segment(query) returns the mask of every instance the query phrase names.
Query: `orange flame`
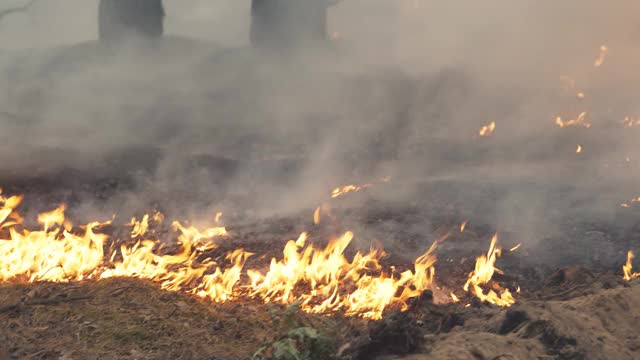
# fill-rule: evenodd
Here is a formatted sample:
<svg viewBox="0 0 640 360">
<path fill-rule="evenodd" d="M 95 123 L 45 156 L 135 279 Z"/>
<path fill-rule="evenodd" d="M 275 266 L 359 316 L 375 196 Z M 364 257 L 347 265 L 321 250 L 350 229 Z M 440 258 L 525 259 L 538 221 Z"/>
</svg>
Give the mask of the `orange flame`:
<svg viewBox="0 0 640 360">
<path fill-rule="evenodd" d="M 379 250 L 371 250 L 366 256 L 358 252 L 350 262 L 343 254 L 353 237 L 353 233 L 347 232 L 339 238 L 329 243 L 325 249 L 318 249 L 306 244 L 307 234 L 303 233 L 298 239 L 289 241 L 285 246 L 283 259 L 279 261 L 272 258 L 268 273 L 264 274 L 254 270 L 248 270 L 247 274 L 251 280 L 250 296 L 262 298 L 266 302 L 290 303 L 299 300 L 303 310 L 314 313 L 322 313 L 340 310 L 351 316 L 356 315 L 370 319 L 378 319 L 382 317 L 383 310 L 390 305 L 395 305 L 402 309 L 407 309 L 406 301 L 421 294 L 424 290 L 429 289 L 433 283 L 435 258 L 432 254 L 436 243 L 423 255 L 414 262 L 414 271 L 405 271 L 396 278 L 393 274 L 373 276 L 368 273 L 382 270 L 378 260 L 385 254 Z M 303 283 L 312 290 L 301 294 L 296 294 L 296 290 Z M 352 292 L 342 295 L 340 287 L 355 288 Z M 399 289 L 403 290 L 398 296 Z"/>
<path fill-rule="evenodd" d="M 477 259 L 474 271 L 470 273 L 468 279 L 463 288 L 466 291 L 471 291 L 471 293 L 483 302 L 488 302 L 499 306 L 506 307 L 510 306 L 516 302 L 508 289 L 505 289 L 499 296 L 494 290 L 490 290 L 485 294 L 481 286 L 489 283 L 496 272 L 501 273 L 501 271 L 494 266 L 497 259 L 501 254 L 501 249 L 496 246 L 498 236 L 496 233 L 492 238 L 489 250 L 486 255 L 482 255 Z M 500 290 L 499 286 L 496 286 L 497 290 Z"/>
<path fill-rule="evenodd" d="M 336 187 L 331 193 L 331 197 L 335 199 L 344 195 L 351 192 L 358 192 L 371 187 L 374 185 L 372 184 L 364 184 L 362 185 L 348 185 L 341 187 Z"/>
<path fill-rule="evenodd" d="M 582 153 L 583 148 L 582 147 L 581 145 L 577 145 L 576 152 L 575 150 L 576 154 L 578 154 Z"/>
<path fill-rule="evenodd" d="M 289 241 L 285 246 L 282 260 L 272 259 L 270 266 L 264 273 L 258 269 L 243 269 L 251 254 L 240 249 L 229 252 L 224 260 L 231 265 L 223 266 L 204 256 L 205 252 L 217 248 L 215 239 L 228 233 L 224 227 L 200 229 L 174 222 L 172 227 L 178 234 L 178 249 L 170 254 L 163 254 L 162 242 L 146 238 L 150 217 L 144 215 L 141 221 L 132 220 L 131 245 L 124 245 L 110 254 L 103 253 L 109 236 L 96 232 L 100 227 L 108 223 L 92 223 L 84 226 L 84 233 L 75 233 L 61 228 L 66 222 L 63 205 L 57 209 L 38 216 L 43 229 L 32 231 L 8 225 L 0 236 L 0 281 L 48 281 L 57 282 L 124 277 L 147 279 L 156 282 L 164 289 L 171 291 L 186 291 L 215 302 L 222 302 L 245 296 L 257 298 L 266 302 L 291 303 L 299 300 L 303 310 L 314 313 L 340 311 L 349 316 L 357 316 L 368 319 L 379 319 L 389 306 L 406 311 L 409 299 L 419 296 L 434 284 L 436 258 L 434 253 L 438 240 L 421 256 L 415 260 L 413 269 L 397 274 L 393 271 L 384 271 L 379 261 L 386 253 L 375 248 L 364 254 L 357 252 L 352 258 L 345 257 L 345 251 L 353 239 L 353 233 L 347 232 L 331 242 L 323 249 L 307 244 L 307 236 L 304 232 L 298 239 Z M 10 224 L 16 216 L 13 209 L 21 202 L 21 197 L 1 197 L 0 202 L 0 226 Z"/>
<path fill-rule="evenodd" d="M 631 199 L 629 202 L 623 203 L 620 205 L 625 208 L 629 208 L 635 203 L 640 203 L 640 197 L 636 197 L 638 198 Z"/>
<path fill-rule="evenodd" d="M 623 272 L 623 276 L 624 280 L 629 281 L 635 278 L 640 277 L 640 273 L 633 273 L 632 269 L 633 271 L 632 261 L 634 257 L 634 254 L 630 249 L 627 254 L 627 259 L 626 264 L 622 266 Z"/>
<path fill-rule="evenodd" d="M 452 291 L 450 294 L 450 298 L 451 297 L 453 303 L 457 303 L 461 301 L 460 300 Z"/>
<path fill-rule="evenodd" d="M 640 118 L 635 118 L 631 116 L 626 116 L 623 121 L 623 124 L 625 128 L 630 128 L 638 126 L 640 126 Z"/>
<path fill-rule="evenodd" d="M 488 124 L 481 127 L 479 131 L 479 136 L 481 136 L 482 137 L 491 135 L 495 130 L 496 128 L 496 124 L 493 120 L 492 122 Z"/>
<path fill-rule="evenodd" d="M 131 232 L 131 236 L 132 238 L 136 238 L 144 235 L 147 233 L 149 226 L 149 215 L 145 214 L 141 220 L 139 221 L 134 217 L 132 218 L 130 223 L 129 225 L 133 227 Z"/>
<path fill-rule="evenodd" d="M 94 229 L 102 224 L 96 222 L 86 225 L 84 234 L 77 235 L 61 229 L 57 226 L 64 223 L 64 207 L 62 206 L 51 212 L 42 214 L 37 218 L 43 226 L 43 230 L 35 231 L 24 230 L 20 232 L 12 226 L 8 226 L 10 239 L 0 239 L 0 251 L 3 255 L 0 261 L 0 281 L 8 281 L 24 277 L 30 281 L 45 281 L 58 282 L 74 280 L 80 280 L 90 277 L 102 263 L 104 257 L 103 246 L 108 236 L 94 233 Z"/>
<path fill-rule="evenodd" d="M 564 121 L 563 122 L 562 117 L 558 116 L 555 121 L 555 124 L 561 128 L 575 126 L 581 126 L 587 128 L 587 129 L 591 127 L 592 125 L 585 120 L 586 118 L 587 112 L 583 112 L 578 115 L 576 119 L 573 119 Z"/>
<path fill-rule="evenodd" d="M 593 66 L 598 67 L 602 66 L 605 60 L 609 49 L 608 48 L 606 45 L 602 45 L 600 48 L 600 52 L 598 57 L 595 61 Z"/>
</svg>

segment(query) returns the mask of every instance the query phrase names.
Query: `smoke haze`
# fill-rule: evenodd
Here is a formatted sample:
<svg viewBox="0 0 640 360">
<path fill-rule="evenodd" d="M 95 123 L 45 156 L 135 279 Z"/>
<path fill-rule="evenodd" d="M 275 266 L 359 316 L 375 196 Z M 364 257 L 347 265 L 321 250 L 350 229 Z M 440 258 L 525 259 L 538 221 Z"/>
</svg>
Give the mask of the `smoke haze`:
<svg viewBox="0 0 640 360">
<path fill-rule="evenodd" d="M 167 0 L 166 39 L 151 49 L 139 50 L 135 44 L 114 54 L 96 43 L 97 1 L 62 0 L 37 3 L 29 13 L 14 15 L 0 21 L 0 168 L 6 180 L 37 176 L 76 182 L 88 173 L 100 179 L 127 177 L 135 184 L 107 198 L 79 200 L 78 213 L 86 215 L 98 211 L 130 213 L 163 203 L 184 217 L 208 214 L 215 209 L 242 211 L 249 217 L 284 215 L 314 208 L 327 197 L 328 190 L 340 184 L 377 181 L 389 175 L 393 181 L 372 190 L 369 195 L 390 202 L 434 206 L 441 200 L 462 203 L 461 214 L 501 229 L 517 228 L 523 241 L 538 242 L 564 224 L 558 217 L 571 213 L 598 219 L 615 217 L 622 196 L 637 197 L 639 148 L 636 131 L 622 126 L 625 116 L 640 117 L 640 106 L 637 101 L 640 27 L 640 4 L 635 1 L 507 1 L 347 0 L 330 9 L 329 31 L 333 39 L 331 49 L 312 49 L 294 58 L 271 58 L 248 47 L 249 1 L 209 0 Z M 583 110 L 592 128 L 555 126 L 555 118 L 575 119 Z M 479 128 L 494 121 L 497 130 L 489 137 L 478 136 Z M 434 231 L 425 219 L 412 230 L 417 234 Z M 594 67 L 601 45 L 609 47 L 602 66 Z M 24 1 L 3 1 L 7 8 Z"/>
</svg>

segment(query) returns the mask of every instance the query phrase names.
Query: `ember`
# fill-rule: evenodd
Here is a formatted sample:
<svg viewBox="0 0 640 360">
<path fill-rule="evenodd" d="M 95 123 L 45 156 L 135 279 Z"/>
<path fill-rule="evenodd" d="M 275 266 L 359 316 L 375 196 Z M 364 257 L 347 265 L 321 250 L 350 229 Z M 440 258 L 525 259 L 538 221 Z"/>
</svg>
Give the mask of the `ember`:
<svg viewBox="0 0 640 360">
<path fill-rule="evenodd" d="M 587 113 L 585 112 L 581 112 L 576 119 L 566 120 L 564 122 L 560 116 L 556 117 L 555 124 L 558 126 L 562 128 L 566 127 L 577 126 L 581 126 L 587 128 L 587 129 L 591 127 L 591 126 L 592 125 L 585 120 Z"/>
<path fill-rule="evenodd" d="M 600 53 L 597 59 L 595 60 L 594 65 L 595 67 L 599 67 L 602 66 L 606 58 L 606 56 L 609 50 L 607 46 L 606 45 L 602 45 L 600 48 Z"/>
<path fill-rule="evenodd" d="M 478 133 L 481 137 L 492 135 L 496 128 L 496 123 L 492 121 L 492 122 L 487 125 L 482 126 Z"/>
<path fill-rule="evenodd" d="M 630 128 L 638 126 L 640 126 L 640 118 L 636 118 L 631 116 L 626 116 L 623 121 L 623 124 L 625 128 Z"/>
</svg>

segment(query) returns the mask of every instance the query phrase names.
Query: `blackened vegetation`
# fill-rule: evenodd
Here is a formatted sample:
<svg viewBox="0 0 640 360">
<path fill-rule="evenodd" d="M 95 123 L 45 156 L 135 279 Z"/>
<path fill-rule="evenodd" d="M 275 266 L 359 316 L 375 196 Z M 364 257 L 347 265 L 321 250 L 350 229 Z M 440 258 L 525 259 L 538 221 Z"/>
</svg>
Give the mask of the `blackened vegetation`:
<svg viewBox="0 0 640 360">
<path fill-rule="evenodd" d="M 146 38 L 157 38 L 162 36 L 164 31 L 164 27 L 163 23 L 165 15 L 162 0 L 101 0 L 99 6 L 99 36 L 100 40 L 109 42 L 120 41 L 127 37 L 136 36 Z"/>
</svg>

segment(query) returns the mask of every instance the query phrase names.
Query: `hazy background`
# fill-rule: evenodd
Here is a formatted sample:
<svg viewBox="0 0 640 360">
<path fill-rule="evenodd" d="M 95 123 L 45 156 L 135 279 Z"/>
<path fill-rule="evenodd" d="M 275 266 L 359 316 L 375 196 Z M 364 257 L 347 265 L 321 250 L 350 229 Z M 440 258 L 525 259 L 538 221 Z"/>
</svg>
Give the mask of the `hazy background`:
<svg viewBox="0 0 640 360">
<path fill-rule="evenodd" d="M 95 44 L 97 0 L 43 0 L 27 14 L 18 14 L 0 21 L 0 149 L 0 170 L 5 180 L 31 178 L 46 179 L 40 190 L 66 182 L 82 216 L 98 211 L 128 213 L 161 204 L 182 216 L 208 216 L 216 208 L 241 213 L 247 218 L 306 212 L 325 200 L 330 189 L 343 183 L 372 182 L 389 175 L 393 181 L 370 193 L 388 202 L 444 209 L 454 202 L 461 216 L 477 217 L 495 229 L 517 229 L 526 241 L 536 242 L 571 217 L 616 219 L 620 202 L 638 195 L 638 129 L 623 129 L 624 116 L 640 117 L 639 91 L 640 2 L 629 0 L 610 2 L 592 0 L 534 1 L 347 0 L 331 9 L 329 30 L 334 38 L 332 49 L 290 59 L 268 59 L 248 47 L 249 1 L 211 0 L 165 0 L 167 40 L 153 51 L 110 53 Z M 556 116 L 573 119 L 584 110 L 592 128 L 560 128 L 553 124 Z M 498 125 L 492 137 L 478 137 L 478 129 L 494 120 Z M 428 218 L 412 225 L 415 234 L 433 231 Z M 596 68 L 594 64 L 603 43 L 609 47 L 604 64 Z M 91 178 L 108 194 L 91 196 Z M 560 80 L 564 76 L 574 80 L 575 88 Z M 2 8 L 23 2 L 4 0 Z M 583 154 L 575 155 L 577 144 L 584 145 Z M 401 225 L 386 225 L 389 233 Z"/>
</svg>

